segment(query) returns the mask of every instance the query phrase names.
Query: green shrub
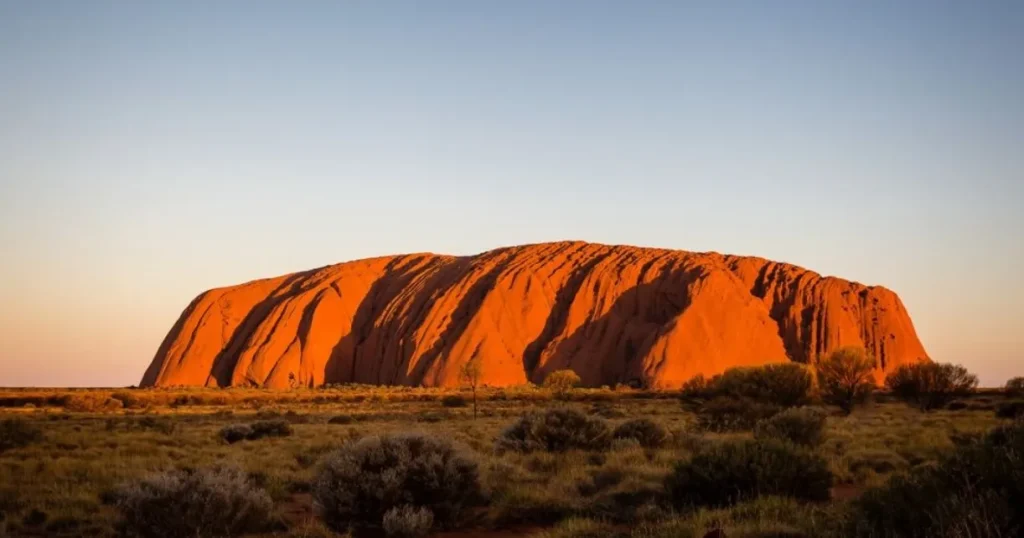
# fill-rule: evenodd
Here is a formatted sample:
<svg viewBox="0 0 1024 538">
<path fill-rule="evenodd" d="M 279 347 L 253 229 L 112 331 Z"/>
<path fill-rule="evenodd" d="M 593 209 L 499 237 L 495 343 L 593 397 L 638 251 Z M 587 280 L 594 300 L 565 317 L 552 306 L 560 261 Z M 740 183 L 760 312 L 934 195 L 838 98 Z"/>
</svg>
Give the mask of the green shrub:
<svg viewBox="0 0 1024 538">
<path fill-rule="evenodd" d="M 689 508 L 703 506 L 722 507 L 768 494 L 807 500 L 829 500 L 833 478 L 827 463 L 822 457 L 808 450 L 789 443 L 775 440 L 745 440 L 711 444 L 697 453 L 690 460 L 679 462 L 668 476 L 665 485 L 669 496 L 678 508 Z"/>
<path fill-rule="evenodd" d="M 1008 380 L 1005 385 L 1005 391 L 1009 396 L 1018 397 L 1024 396 L 1024 377 L 1015 377 Z"/>
<path fill-rule="evenodd" d="M 982 440 L 960 446 L 949 456 L 936 465 L 918 466 L 907 474 L 895 476 L 883 486 L 867 491 L 854 505 L 849 535 L 863 537 L 908 538 L 953 538 L 977 536 L 1004 538 L 1023 536 L 1024 530 L 1024 423 L 1019 423 L 995 429 Z"/>
<path fill-rule="evenodd" d="M 423 434 L 397 433 L 366 437 L 344 446 L 323 459 L 312 485 L 312 492 L 316 508 L 328 526 L 342 533 L 351 525 L 359 527 L 378 527 L 383 525 L 384 516 L 393 509 L 409 505 L 413 509 L 428 509 L 433 515 L 434 521 L 442 525 L 451 525 L 458 522 L 465 509 L 479 501 L 482 496 L 477 463 L 463 451 L 447 440 Z"/>
<path fill-rule="evenodd" d="M 772 364 L 759 367 L 730 369 L 708 382 L 708 391 L 715 396 L 727 396 L 744 398 L 781 407 L 796 407 L 810 403 L 812 395 L 812 376 L 806 367 L 796 363 L 786 363 L 782 364 Z"/>
<path fill-rule="evenodd" d="M 455 408 L 466 407 L 468 404 L 467 400 L 462 396 L 457 394 L 451 394 L 449 395 L 445 395 L 441 400 L 442 406 L 449 408 Z"/>
<path fill-rule="evenodd" d="M 116 508 L 120 516 L 119 525 L 122 535 L 141 538 L 224 537 L 267 530 L 269 525 L 268 516 L 273 508 L 270 496 L 252 483 L 243 471 L 232 468 L 220 468 L 195 471 L 174 471 L 155 475 L 120 487 L 114 495 Z"/>
<path fill-rule="evenodd" d="M 774 415 L 781 410 L 780 406 L 740 397 L 719 396 L 701 405 L 697 411 L 697 422 L 699 427 L 709 431 L 722 432 L 752 430 L 758 422 Z"/>
<path fill-rule="evenodd" d="M 551 452 L 560 452 L 572 449 L 589 450 L 603 450 L 609 447 L 611 439 L 611 431 L 606 421 L 570 408 L 555 407 L 542 412 L 532 412 L 525 415 L 504 430 L 497 439 L 495 447 L 498 452 L 509 451 L 529 452 L 536 450 L 545 450 Z"/>
<path fill-rule="evenodd" d="M 148 407 L 148 403 L 137 395 L 127 391 L 120 391 L 112 394 L 111 398 L 120 401 L 124 409 L 140 409 Z"/>
<path fill-rule="evenodd" d="M 640 418 L 627 421 L 621 424 L 613 431 L 613 439 L 631 439 L 637 441 L 642 447 L 649 448 L 659 448 L 666 445 L 671 438 L 670 433 L 664 427 L 650 419 L 644 418 Z"/>
<path fill-rule="evenodd" d="M 1005 402 L 999 405 L 996 411 L 996 417 L 1001 418 L 1011 419 L 1024 417 L 1024 401 L 1020 400 L 1014 400 L 1016 401 Z"/>
<path fill-rule="evenodd" d="M 387 536 L 401 538 L 413 538 L 427 535 L 433 524 L 433 513 L 427 508 L 406 505 L 389 510 L 384 514 L 382 527 Z"/>
<path fill-rule="evenodd" d="M 875 389 L 875 380 L 874 375 L 875 361 L 863 347 L 844 347 L 834 351 L 824 358 L 818 361 L 815 367 L 819 390 L 823 401 L 828 404 L 838 406 L 847 414 L 851 413 L 855 407 L 861 405 L 867 401 Z"/>
<path fill-rule="evenodd" d="M 680 397 L 685 404 L 696 404 L 702 401 L 710 399 L 715 396 L 713 388 L 706 378 L 702 375 L 698 375 L 684 382 L 680 390 Z"/>
<path fill-rule="evenodd" d="M 9 450 L 26 446 L 37 442 L 43 439 L 43 435 L 42 431 L 38 426 L 20 418 L 10 418 L 0 421 L 0 453 Z"/>
<path fill-rule="evenodd" d="M 543 386 L 551 390 L 557 394 L 564 394 L 581 383 L 581 379 L 577 373 L 569 369 L 564 369 L 551 372 L 545 378 L 543 382 Z"/>
<path fill-rule="evenodd" d="M 782 409 L 804 405 L 812 400 L 812 378 L 807 368 L 795 363 L 786 363 L 747 368 L 734 368 L 707 381 L 701 376 L 695 377 L 684 384 L 681 394 L 683 405 L 697 414 L 698 424 L 705 429 L 713 431 L 735 431 L 752 429 L 757 422 L 773 415 Z"/>
<path fill-rule="evenodd" d="M 956 399 L 970 395 L 977 386 L 978 380 L 976 376 L 968 372 L 963 366 L 929 362 L 920 362 L 902 366 L 888 375 L 886 379 L 886 385 L 894 396 L 917 407 L 923 411 L 928 411 L 941 408 Z"/>
<path fill-rule="evenodd" d="M 82 412 L 93 412 L 102 410 L 107 400 L 106 396 L 96 393 L 92 393 L 84 392 L 82 393 L 70 394 L 65 397 L 63 402 L 63 406 L 67 411 Z"/>
<path fill-rule="evenodd" d="M 799 445 L 815 447 L 823 443 L 827 415 L 823 410 L 809 407 L 787 409 L 769 418 L 758 422 L 755 428 L 755 439 L 776 439 L 787 440 Z"/>
</svg>

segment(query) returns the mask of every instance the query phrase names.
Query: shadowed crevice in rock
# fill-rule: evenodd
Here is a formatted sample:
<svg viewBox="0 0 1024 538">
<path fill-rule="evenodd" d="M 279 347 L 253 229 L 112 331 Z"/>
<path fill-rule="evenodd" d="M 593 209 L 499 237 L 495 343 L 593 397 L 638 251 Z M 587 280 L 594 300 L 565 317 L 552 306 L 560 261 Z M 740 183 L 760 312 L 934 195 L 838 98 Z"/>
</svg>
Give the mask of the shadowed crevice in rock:
<svg viewBox="0 0 1024 538">
<path fill-rule="evenodd" d="M 464 333 L 472 318 L 478 312 L 477 307 L 483 302 L 484 298 L 494 287 L 499 275 L 509 266 L 510 258 L 503 251 L 497 260 L 488 260 L 489 269 L 472 283 L 455 308 L 448 323 L 442 331 L 432 347 L 424 354 L 421 360 L 425 362 L 432 362 L 450 349 L 453 343 Z M 434 377 L 440 376 L 443 372 L 434 372 Z M 437 384 L 437 379 L 433 379 L 431 384 Z M 465 357 L 462 363 L 472 357 Z"/>
<path fill-rule="evenodd" d="M 232 385 L 236 365 L 242 349 L 252 336 L 255 327 L 267 317 L 279 303 L 289 295 L 295 292 L 303 279 L 317 270 L 311 270 L 293 274 L 285 278 L 281 285 L 272 291 L 266 299 L 258 303 L 245 317 L 231 336 L 221 352 L 216 357 L 213 362 L 211 376 L 215 379 L 218 386 L 223 387 Z M 253 381 L 254 385 L 259 385 L 259 381 Z"/>
<path fill-rule="evenodd" d="M 370 383 L 377 382 L 362 376 L 358 370 L 361 347 L 371 336 L 379 313 L 417 274 L 416 268 L 402 267 L 411 260 L 400 256 L 386 264 L 380 277 L 375 280 L 365 295 L 360 298 L 349 329 L 333 348 L 325 365 L 324 383 L 346 383 L 355 382 Z M 343 280 L 338 287 L 346 285 Z M 344 300 L 344 290 L 341 294 Z"/>
<path fill-rule="evenodd" d="M 596 265 L 602 261 L 604 257 L 595 257 L 574 269 L 571 276 L 565 284 L 559 288 L 546 323 L 541 334 L 527 346 L 523 358 L 524 370 L 531 379 L 536 379 L 535 373 L 542 353 L 551 343 L 554 338 L 564 330 L 570 306 L 584 281 Z"/>
</svg>

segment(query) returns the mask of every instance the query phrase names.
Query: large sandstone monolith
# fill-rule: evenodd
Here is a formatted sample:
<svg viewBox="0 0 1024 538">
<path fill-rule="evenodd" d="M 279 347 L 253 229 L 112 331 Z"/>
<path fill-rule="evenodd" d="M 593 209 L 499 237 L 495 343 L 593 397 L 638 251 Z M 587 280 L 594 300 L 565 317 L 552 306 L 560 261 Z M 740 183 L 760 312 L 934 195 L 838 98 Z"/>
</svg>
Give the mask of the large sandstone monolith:
<svg viewBox="0 0 1024 538">
<path fill-rule="evenodd" d="M 416 254 L 360 260 L 205 292 L 193 300 L 170 331 L 141 380 L 144 386 L 204 385 L 209 386 L 253 385 L 279 388 L 349 382 L 433 386 L 458 386 L 460 366 L 476 355 L 483 362 L 483 384 L 494 386 L 539 383 L 548 372 L 570 367 L 590 386 L 636 383 L 659 388 L 676 387 L 697 374 L 712 375 L 733 367 L 792 361 L 807 362 L 839 346 L 864 345 L 876 358 L 878 376 L 904 364 L 928 359 L 905 308 L 893 291 L 820 275 L 792 265 L 750 257 L 573 242 L 562 242 L 503 248 L 468 257 Z"/>
</svg>

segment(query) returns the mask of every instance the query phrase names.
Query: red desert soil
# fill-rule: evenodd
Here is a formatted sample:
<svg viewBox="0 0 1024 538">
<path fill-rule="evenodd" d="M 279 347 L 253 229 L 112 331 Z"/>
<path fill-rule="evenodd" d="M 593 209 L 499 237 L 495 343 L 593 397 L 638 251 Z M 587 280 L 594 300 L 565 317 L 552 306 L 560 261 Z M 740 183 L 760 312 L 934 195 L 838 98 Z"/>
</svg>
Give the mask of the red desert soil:
<svg viewBox="0 0 1024 538">
<path fill-rule="evenodd" d="M 863 345 L 876 356 L 878 378 L 899 365 L 928 359 L 905 308 L 893 291 L 821 275 L 792 265 L 751 257 L 574 242 L 562 242 L 503 248 L 467 257 L 415 254 L 359 260 L 208 291 L 193 300 L 167 335 L 141 381 L 143 386 L 262 386 L 274 388 L 340 383 L 458 386 L 460 366 L 476 355 L 483 361 L 483 385 L 502 386 L 541 382 L 550 371 L 571 367 L 590 386 L 637 383 L 656 388 L 675 388 L 697 374 L 712 375 L 733 367 L 792 361 L 805 362 L 842 345 Z"/>
</svg>

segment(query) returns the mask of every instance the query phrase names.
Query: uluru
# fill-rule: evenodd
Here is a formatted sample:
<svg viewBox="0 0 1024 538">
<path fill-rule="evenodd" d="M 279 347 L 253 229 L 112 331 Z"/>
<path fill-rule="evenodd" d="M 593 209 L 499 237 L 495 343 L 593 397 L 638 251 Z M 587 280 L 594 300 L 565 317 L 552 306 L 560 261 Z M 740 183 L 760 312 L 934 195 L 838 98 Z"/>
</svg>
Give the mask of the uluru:
<svg viewBox="0 0 1024 538">
<path fill-rule="evenodd" d="M 558 242 L 502 248 L 471 256 L 409 254 L 353 261 L 203 292 L 190 303 L 164 339 L 140 383 L 144 386 L 256 386 L 272 388 L 309 387 L 338 383 L 437 386 L 459 386 L 461 366 L 476 356 L 482 364 L 482 384 L 498 387 L 541 382 L 550 371 L 574 369 L 587 386 L 630 384 L 653 388 L 675 388 L 697 375 L 711 376 L 733 367 L 787 362 L 812 363 L 820 355 L 847 344 L 865 347 L 875 358 L 877 380 L 900 365 L 928 359 L 905 307 L 893 291 L 815 273 L 793 265 L 752 257 L 577 242 Z"/>
</svg>

